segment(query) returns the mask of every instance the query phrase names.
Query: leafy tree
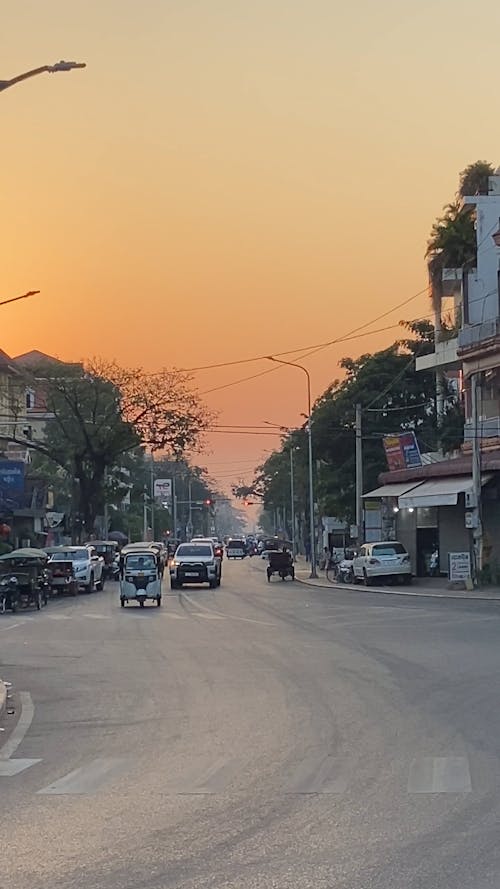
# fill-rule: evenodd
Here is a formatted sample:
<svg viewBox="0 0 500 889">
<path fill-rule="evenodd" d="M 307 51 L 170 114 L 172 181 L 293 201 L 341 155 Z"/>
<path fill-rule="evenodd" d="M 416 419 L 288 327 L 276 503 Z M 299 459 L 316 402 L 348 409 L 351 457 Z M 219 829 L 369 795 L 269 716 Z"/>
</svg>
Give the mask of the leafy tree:
<svg viewBox="0 0 500 889">
<path fill-rule="evenodd" d="M 182 373 L 164 371 L 151 377 L 139 369 L 131 371 L 122 369 L 115 364 L 94 361 L 86 367 L 50 362 L 24 373 L 25 387 L 43 388 L 48 418 L 43 435 L 36 440 L 31 439 L 28 444 L 31 449 L 61 467 L 75 483 L 76 502 L 87 535 L 93 531 L 96 517 L 103 513 L 106 474 L 112 474 L 110 490 L 116 487 L 115 495 L 119 494 L 120 484 L 116 475 L 125 455 L 138 448 L 146 446 L 152 451 L 166 449 L 176 456 L 197 444 L 210 418 L 196 393 L 189 391 L 189 378 Z M 19 424 L 7 440 L 27 445 L 19 415 Z"/>
</svg>

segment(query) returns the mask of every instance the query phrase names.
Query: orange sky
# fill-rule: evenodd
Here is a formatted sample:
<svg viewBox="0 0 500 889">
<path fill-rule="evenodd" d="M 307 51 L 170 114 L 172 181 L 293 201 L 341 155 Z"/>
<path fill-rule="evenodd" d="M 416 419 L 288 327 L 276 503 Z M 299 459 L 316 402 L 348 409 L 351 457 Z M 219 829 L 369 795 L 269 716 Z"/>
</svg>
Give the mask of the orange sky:
<svg viewBox="0 0 500 889">
<path fill-rule="evenodd" d="M 100 355 L 153 369 L 166 365 L 189 367 L 301 347 L 334 338 L 374 317 L 425 286 L 424 248 L 431 221 L 455 190 L 459 169 L 479 158 L 500 162 L 497 75 L 499 7 L 495 0 L 377 0 L 306 0 L 43 0 L 18 0 L 2 11 L 2 78 L 61 57 L 87 61 L 87 70 L 40 77 L 0 94 L 2 119 L 1 292 L 3 299 L 33 287 L 42 290 L 40 297 L 3 309 L 1 347 L 10 354 L 36 348 L 70 359 Z M 304 380 L 298 371 L 286 369 L 206 396 L 225 424 L 298 423 L 305 406 Z M 224 485 L 250 471 L 274 438 L 213 435 L 203 460 Z M 315 396 L 336 376 L 339 357 L 377 348 L 394 339 L 390 332 L 327 349 L 308 360 Z M 201 392 L 266 369 L 263 363 L 196 374 Z M 420 316 L 429 309 L 423 295 L 385 322 Z"/>
</svg>

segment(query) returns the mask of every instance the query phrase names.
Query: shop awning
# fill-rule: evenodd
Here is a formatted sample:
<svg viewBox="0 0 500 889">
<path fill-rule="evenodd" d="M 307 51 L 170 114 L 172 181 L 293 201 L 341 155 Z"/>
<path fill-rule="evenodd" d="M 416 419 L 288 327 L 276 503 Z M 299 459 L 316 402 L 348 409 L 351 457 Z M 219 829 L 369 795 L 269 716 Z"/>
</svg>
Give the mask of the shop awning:
<svg viewBox="0 0 500 889">
<path fill-rule="evenodd" d="M 379 498 L 390 497 L 394 498 L 399 497 L 407 492 L 411 491 L 421 483 L 415 481 L 409 482 L 408 482 L 390 484 L 382 486 L 374 490 L 363 495 L 363 499 Z"/>
<path fill-rule="evenodd" d="M 437 478 L 422 483 L 415 488 L 399 496 L 398 504 L 401 509 L 410 508 L 444 506 L 452 506 L 457 504 L 459 494 L 472 490 L 472 476 L 457 476 L 450 478 Z M 480 480 L 483 486 L 492 476 L 486 475 Z"/>
</svg>

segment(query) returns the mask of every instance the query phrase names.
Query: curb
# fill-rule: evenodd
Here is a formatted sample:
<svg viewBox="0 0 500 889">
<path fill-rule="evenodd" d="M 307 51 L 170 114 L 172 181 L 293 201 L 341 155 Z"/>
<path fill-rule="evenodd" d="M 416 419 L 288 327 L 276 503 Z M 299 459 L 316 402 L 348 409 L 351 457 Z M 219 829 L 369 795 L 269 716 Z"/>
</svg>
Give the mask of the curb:
<svg viewBox="0 0 500 889">
<path fill-rule="evenodd" d="M 306 579 L 302 579 L 296 576 L 296 582 L 313 588 L 326 589 L 332 589 L 340 591 L 344 591 L 348 590 L 353 592 L 380 595 L 379 594 L 405 597 L 443 599 L 469 602 L 473 601 L 492 602 L 500 602 L 500 597 L 473 595 L 461 596 L 445 593 L 438 593 L 392 590 L 388 588 L 360 587 L 358 585 L 340 584 L 331 583 L 325 584 L 312 583 Z"/>
<path fill-rule="evenodd" d="M 0 680 L 0 718 L 1 718 L 6 708 L 7 698 L 7 688 L 5 684 Z"/>
</svg>

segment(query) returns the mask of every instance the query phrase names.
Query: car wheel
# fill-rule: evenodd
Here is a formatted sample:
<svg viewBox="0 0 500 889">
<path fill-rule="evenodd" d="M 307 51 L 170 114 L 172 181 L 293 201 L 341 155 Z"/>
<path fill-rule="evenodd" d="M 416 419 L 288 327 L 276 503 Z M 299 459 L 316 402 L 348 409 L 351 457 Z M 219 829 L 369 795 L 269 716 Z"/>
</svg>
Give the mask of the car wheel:
<svg viewBox="0 0 500 889">
<path fill-rule="evenodd" d="M 372 581 L 371 582 L 371 578 L 369 578 L 367 574 L 366 569 L 363 569 L 363 581 L 365 586 L 370 586 Z"/>
<path fill-rule="evenodd" d="M 212 579 L 209 581 L 209 585 L 210 589 L 215 589 L 217 586 L 217 579 Z"/>
<path fill-rule="evenodd" d="M 404 584 L 409 586 L 412 582 L 412 575 L 406 575 L 404 579 Z"/>
</svg>

